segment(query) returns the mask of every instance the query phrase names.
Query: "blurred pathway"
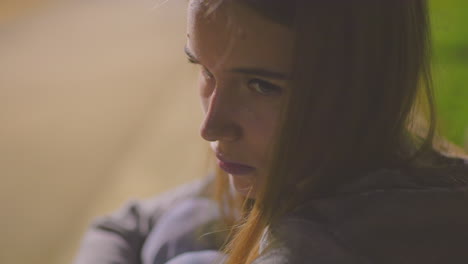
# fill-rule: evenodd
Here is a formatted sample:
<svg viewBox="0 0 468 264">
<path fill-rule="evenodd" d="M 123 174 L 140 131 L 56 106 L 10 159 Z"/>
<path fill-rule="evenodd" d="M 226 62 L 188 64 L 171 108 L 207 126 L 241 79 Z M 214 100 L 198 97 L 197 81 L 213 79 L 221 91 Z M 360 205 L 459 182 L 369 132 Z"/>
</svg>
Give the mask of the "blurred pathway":
<svg viewBox="0 0 468 264">
<path fill-rule="evenodd" d="M 198 124 L 201 119 L 201 111 L 198 104 L 194 70 L 186 64 L 182 49 L 185 41 L 185 1 L 173 0 L 158 9 L 150 8 L 159 1 L 124 1 L 89 0 L 54 2 L 0 26 L 0 170 L 2 182 L 0 186 L 0 206 L 2 219 L 0 245 L 0 263 L 69 263 L 82 234 L 91 218 L 116 209 L 129 198 L 148 197 L 186 181 L 202 175 L 205 157 L 205 145 L 198 137 Z"/>
</svg>

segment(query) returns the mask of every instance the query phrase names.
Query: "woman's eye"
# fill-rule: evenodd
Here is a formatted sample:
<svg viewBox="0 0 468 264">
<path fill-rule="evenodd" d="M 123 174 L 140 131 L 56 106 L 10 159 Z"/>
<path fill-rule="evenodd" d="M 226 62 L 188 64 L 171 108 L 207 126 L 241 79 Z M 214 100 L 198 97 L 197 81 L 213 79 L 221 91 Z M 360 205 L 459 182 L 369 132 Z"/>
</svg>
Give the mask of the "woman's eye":
<svg viewBox="0 0 468 264">
<path fill-rule="evenodd" d="M 260 94 L 268 96 L 281 94 L 282 90 L 281 88 L 268 82 L 258 79 L 253 79 L 248 82 L 248 84 L 249 88 Z"/>
</svg>

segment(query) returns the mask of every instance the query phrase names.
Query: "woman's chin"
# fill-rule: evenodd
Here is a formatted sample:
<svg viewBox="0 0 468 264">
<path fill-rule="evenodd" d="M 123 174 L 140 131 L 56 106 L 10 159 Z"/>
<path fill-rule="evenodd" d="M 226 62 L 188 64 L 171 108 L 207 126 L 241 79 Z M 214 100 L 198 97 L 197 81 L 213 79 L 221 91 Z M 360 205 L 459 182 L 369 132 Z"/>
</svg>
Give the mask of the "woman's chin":
<svg viewBox="0 0 468 264">
<path fill-rule="evenodd" d="M 254 179 L 253 181 L 252 176 L 246 175 L 237 175 L 229 174 L 229 178 L 231 186 L 239 193 L 244 196 L 250 198 L 254 198 L 255 196 Z"/>
</svg>

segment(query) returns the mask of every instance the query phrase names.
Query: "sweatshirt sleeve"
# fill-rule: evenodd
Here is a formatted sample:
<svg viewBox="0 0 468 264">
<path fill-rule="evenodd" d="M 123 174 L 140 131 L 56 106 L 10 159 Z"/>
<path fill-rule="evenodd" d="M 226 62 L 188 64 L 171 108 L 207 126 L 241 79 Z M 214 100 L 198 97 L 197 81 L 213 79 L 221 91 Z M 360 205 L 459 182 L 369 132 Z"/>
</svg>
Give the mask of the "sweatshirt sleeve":
<svg viewBox="0 0 468 264">
<path fill-rule="evenodd" d="M 99 218 L 95 220 L 85 234 L 81 243 L 81 247 L 73 264 L 91 264 L 95 263 L 112 264 L 136 264 L 140 263 L 139 257 L 139 253 L 148 230 L 150 226 L 150 218 L 142 212 L 138 202 L 130 202 L 119 211 L 109 216 Z"/>
<path fill-rule="evenodd" d="M 141 264 L 141 251 L 145 240 L 153 227 L 158 221 L 162 214 L 178 202 L 195 197 L 202 196 L 212 177 L 207 177 L 206 179 L 200 180 L 186 184 L 168 192 L 150 199 L 129 202 L 123 207 L 117 211 L 109 215 L 95 219 L 92 223 L 82 239 L 80 248 L 74 260 L 73 264 Z"/>
</svg>

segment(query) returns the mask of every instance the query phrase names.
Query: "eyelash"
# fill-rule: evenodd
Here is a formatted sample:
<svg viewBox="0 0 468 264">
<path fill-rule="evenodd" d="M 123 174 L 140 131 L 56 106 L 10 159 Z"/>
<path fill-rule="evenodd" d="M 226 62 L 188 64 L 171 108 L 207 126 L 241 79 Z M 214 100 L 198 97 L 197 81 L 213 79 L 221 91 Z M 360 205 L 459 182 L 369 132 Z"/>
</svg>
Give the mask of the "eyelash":
<svg viewBox="0 0 468 264">
<path fill-rule="evenodd" d="M 282 90 L 281 88 L 266 81 L 257 78 L 253 78 L 248 81 L 247 84 L 250 89 L 260 94 L 267 96 L 277 95 L 281 94 Z M 206 78 L 211 79 L 214 77 L 205 67 L 202 67 L 202 73 Z M 199 63 L 188 58 L 188 63 L 192 64 L 199 65 Z M 258 84 L 259 86 L 257 90 L 255 87 L 251 87 L 252 84 Z M 262 85 L 264 89 L 265 87 L 270 91 L 264 92 L 266 91 L 259 91 L 262 89 Z"/>
<path fill-rule="evenodd" d="M 213 76 L 205 67 L 202 67 L 202 72 L 204 76 L 210 79 L 214 77 Z M 189 63 L 195 65 L 200 65 L 199 63 L 189 58 L 188 59 L 187 58 L 188 62 Z"/>
<path fill-rule="evenodd" d="M 282 91 L 283 90 L 279 87 L 270 83 L 269 82 L 254 78 L 254 79 L 249 80 L 248 83 L 249 88 L 255 91 L 256 92 L 266 96 L 280 95 Z M 251 87 L 252 84 L 257 84 L 259 85 L 257 90 L 255 87 Z M 265 88 L 269 91 L 260 91 Z M 263 85 L 263 89 L 262 87 Z"/>
</svg>

